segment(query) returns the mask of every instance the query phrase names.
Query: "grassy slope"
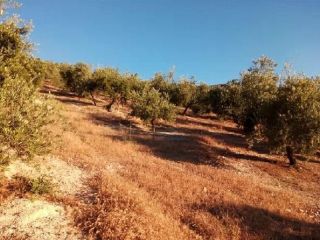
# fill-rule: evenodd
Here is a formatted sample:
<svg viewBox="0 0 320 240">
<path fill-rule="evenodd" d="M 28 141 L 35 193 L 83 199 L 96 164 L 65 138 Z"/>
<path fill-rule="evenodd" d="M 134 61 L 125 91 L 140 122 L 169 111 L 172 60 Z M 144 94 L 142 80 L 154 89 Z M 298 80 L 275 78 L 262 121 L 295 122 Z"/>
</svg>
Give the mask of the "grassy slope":
<svg viewBox="0 0 320 240">
<path fill-rule="evenodd" d="M 95 197 L 88 201 L 76 218 L 84 233 L 98 236 L 102 239 L 320 239 L 320 233 L 320 161 L 315 159 L 309 162 L 300 162 L 298 168 L 289 168 L 284 158 L 280 156 L 270 155 L 247 149 L 244 139 L 233 123 L 220 121 L 210 117 L 178 117 L 177 123 L 158 128 L 158 134 L 154 137 L 135 120 L 130 124 L 125 115 L 125 110 L 109 113 L 102 108 L 102 102 L 96 108 L 88 101 L 68 96 L 56 96 L 63 104 L 63 115 L 67 124 L 61 139 L 62 145 L 53 153 L 63 159 L 69 161 L 92 172 L 98 172 L 88 183 L 91 192 Z"/>
</svg>

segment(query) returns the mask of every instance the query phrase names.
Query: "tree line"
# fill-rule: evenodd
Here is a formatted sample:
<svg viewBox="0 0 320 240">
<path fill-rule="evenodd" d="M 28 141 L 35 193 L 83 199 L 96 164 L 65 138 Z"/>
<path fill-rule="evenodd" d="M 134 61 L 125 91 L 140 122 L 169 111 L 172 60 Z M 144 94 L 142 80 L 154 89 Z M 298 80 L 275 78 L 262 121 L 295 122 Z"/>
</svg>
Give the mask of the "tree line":
<svg viewBox="0 0 320 240">
<path fill-rule="evenodd" d="M 286 153 L 291 165 L 296 164 L 295 154 L 300 153 L 311 154 L 318 150 L 320 142 L 320 78 L 293 73 L 287 68 L 281 75 L 276 72 L 277 64 L 270 58 L 263 56 L 253 61 L 252 66 L 242 73 L 239 78 L 220 85 L 209 85 L 197 82 L 193 77 L 175 80 L 173 72 L 156 74 L 148 81 L 140 79 L 137 74 L 129 73 L 121 73 L 118 69 L 107 67 L 93 69 L 90 65 L 83 63 L 72 64 L 56 63 L 35 58 L 32 54 L 32 46 L 27 37 L 31 27 L 18 18 L 7 16 L 2 12 L 12 5 L 12 1 L 1 0 L 0 45 L 0 139 L 3 149 L 12 148 L 19 154 L 29 156 L 39 153 L 48 146 L 48 141 L 45 127 L 52 121 L 53 109 L 48 100 L 37 92 L 44 78 L 48 79 L 81 97 L 90 97 L 96 106 L 98 96 L 105 96 L 109 101 L 105 108 L 111 112 L 115 104 L 127 104 L 131 109 L 131 114 L 140 118 L 154 127 L 158 120 L 174 120 L 179 108 L 182 115 L 187 114 L 190 110 L 195 114 L 200 114 L 213 112 L 220 118 L 231 119 L 236 123 L 246 136 L 250 146 L 263 142 L 272 151 Z"/>
<path fill-rule="evenodd" d="M 182 109 L 179 114 L 185 115 L 190 109 L 194 114 L 200 114 L 213 112 L 220 118 L 233 120 L 244 133 L 250 146 L 263 142 L 273 152 L 285 152 L 291 165 L 296 165 L 295 153 L 309 154 L 318 150 L 320 142 L 320 78 L 307 76 L 303 74 L 295 74 L 291 69 L 285 68 L 281 75 L 276 72 L 277 64 L 267 56 L 262 56 L 252 62 L 252 67 L 241 73 L 240 77 L 225 84 L 211 85 L 196 82 L 193 77 L 175 80 L 173 71 L 167 74 L 157 73 L 149 81 L 141 80 L 137 74 L 122 73 L 117 69 L 108 67 L 93 69 L 88 65 L 83 63 L 71 64 L 64 64 L 46 63 L 47 78 L 55 78 L 60 80 L 67 89 L 74 92 L 80 96 L 89 96 L 96 106 L 95 96 L 102 94 L 109 99 L 109 103 L 105 106 L 108 111 L 112 111 L 114 104 L 126 104 L 132 108 L 131 114 L 138 117 L 154 126 L 157 120 L 174 120 L 178 109 Z M 57 73 L 52 75 L 52 68 Z"/>
</svg>

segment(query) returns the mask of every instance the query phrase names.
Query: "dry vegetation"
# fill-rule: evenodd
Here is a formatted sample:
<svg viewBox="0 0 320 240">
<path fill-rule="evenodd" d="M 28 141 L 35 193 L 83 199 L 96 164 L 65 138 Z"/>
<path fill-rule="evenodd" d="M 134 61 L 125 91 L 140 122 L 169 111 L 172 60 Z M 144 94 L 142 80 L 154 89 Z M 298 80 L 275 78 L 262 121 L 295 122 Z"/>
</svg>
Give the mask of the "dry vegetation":
<svg viewBox="0 0 320 240">
<path fill-rule="evenodd" d="M 77 206 L 82 209 L 76 216 L 76 220 L 83 232 L 99 239 L 316 239 L 320 237 L 320 206 L 318 201 L 320 194 L 320 161 L 312 158 L 307 162 L 302 162 L 295 168 L 290 168 L 284 157 L 262 153 L 264 149 L 256 150 L 248 149 L 242 136 L 232 122 L 216 120 L 213 116 L 201 117 L 178 117 L 177 123 L 160 127 L 157 134 L 153 135 L 134 119 L 127 119 L 125 108 L 111 113 L 104 110 L 101 102 L 96 108 L 88 101 L 68 96 L 57 96 L 59 100 L 64 103 L 64 115 L 68 125 L 67 129 L 62 136 L 62 145 L 54 154 L 95 174 L 88 183 L 90 191 L 82 196 L 83 204 Z"/>
<path fill-rule="evenodd" d="M 64 94 L 59 90 L 52 87 L 47 87 L 61 103 L 64 123 L 52 127 L 55 132 L 62 132 L 59 147 L 52 153 L 55 157 L 75 166 L 85 172 L 83 180 L 86 187 L 79 187 L 78 192 L 73 189 L 72 194 L 53 195 L 44 197 L 48 201 L 73 209 L 74 225 L 78 227 L 85 239 L 320 239 L 320 185 L 320 161 L 315 158 L 308 161 L 301 161 L 297 167 L 289 167 L 285 157 L 266 154 L 263 149 L 248 149 L 243 136 L 232 122 L 218 120 L 213 116 L 198 117 L 186 116 L 179 116 L 176 123 L 159 127 L 155 136 L 136 119 L 128 118 L 126 109 L 121 107 L 111 113 L 102 108 L 103 102 L 98 102 L 98 106 L 93 106 L 90 101 Z M 5 198 L 26 197 L 24 177 L 1 181 L 0 194 L 2 202 Z M 71 174 L 67 171 L 59 175 L 62 178 Z M 79 239 L 75 235 L 66 239 Z"/>
</svg>

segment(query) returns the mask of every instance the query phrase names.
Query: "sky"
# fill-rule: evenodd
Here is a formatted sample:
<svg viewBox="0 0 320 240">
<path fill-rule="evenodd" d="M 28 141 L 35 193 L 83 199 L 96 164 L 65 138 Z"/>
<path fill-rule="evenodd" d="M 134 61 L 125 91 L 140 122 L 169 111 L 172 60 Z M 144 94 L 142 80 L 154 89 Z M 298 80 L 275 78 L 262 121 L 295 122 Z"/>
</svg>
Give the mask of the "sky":
<svg viewBox="0 0 320 240">
<path fill-rule="evenodd" d="M 44 59 L 67 63 L 86 62 L 95 67 L 109 66 L 118 68 L 124 72 L 138 73 L 143 79 L 149 79 L 157 72 L 167 72 L 174 69 L 176 78 L 194 76 L 197 81 L 210 84 L 223 83 L 239 77 L 240 73 L 251 66 L 251 61 L 262 55 L 267 55 L 279 63 L 279 73 L 285 62 L 292 64 L 295 70 L 310 75 L 320 75 L 320 0 L 160 0 L 21 0 L 22 6 L 17 13 L 24 19 L 33 21 L 34 29 L 30 38 L 36 45 L 35 55 Z"/>
</svg>

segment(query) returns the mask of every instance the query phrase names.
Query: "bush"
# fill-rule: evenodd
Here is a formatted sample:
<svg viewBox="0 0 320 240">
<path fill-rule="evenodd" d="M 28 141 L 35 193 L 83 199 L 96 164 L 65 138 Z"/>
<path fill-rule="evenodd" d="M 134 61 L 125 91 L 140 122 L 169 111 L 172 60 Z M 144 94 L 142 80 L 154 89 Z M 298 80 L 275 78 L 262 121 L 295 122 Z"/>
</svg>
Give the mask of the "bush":
<svg viewBox="0 0 320 240">
<path fill-rule="evenodd" d="M 27 193 L 31 193 L 39 195 L 51 193 L 54 189 L 53 185 L 50 180 L 46 175 L 42 175 L 36 178 L 31 178 L 23 176 L 17 175 L 16 175 L 10 183 L 9 181 L 8 189 L 13 192 L 17 192 L 21 196 Z"/>
<path fill-rule="evenodd" d="M 30 191 L 31 193 L 40 195 L 50 193 L 52 192 L 54 187 L 49 178 L 45 175 L 42 175 L 38 177 L 29 181 L 30 187 Z"/>
</svg>

